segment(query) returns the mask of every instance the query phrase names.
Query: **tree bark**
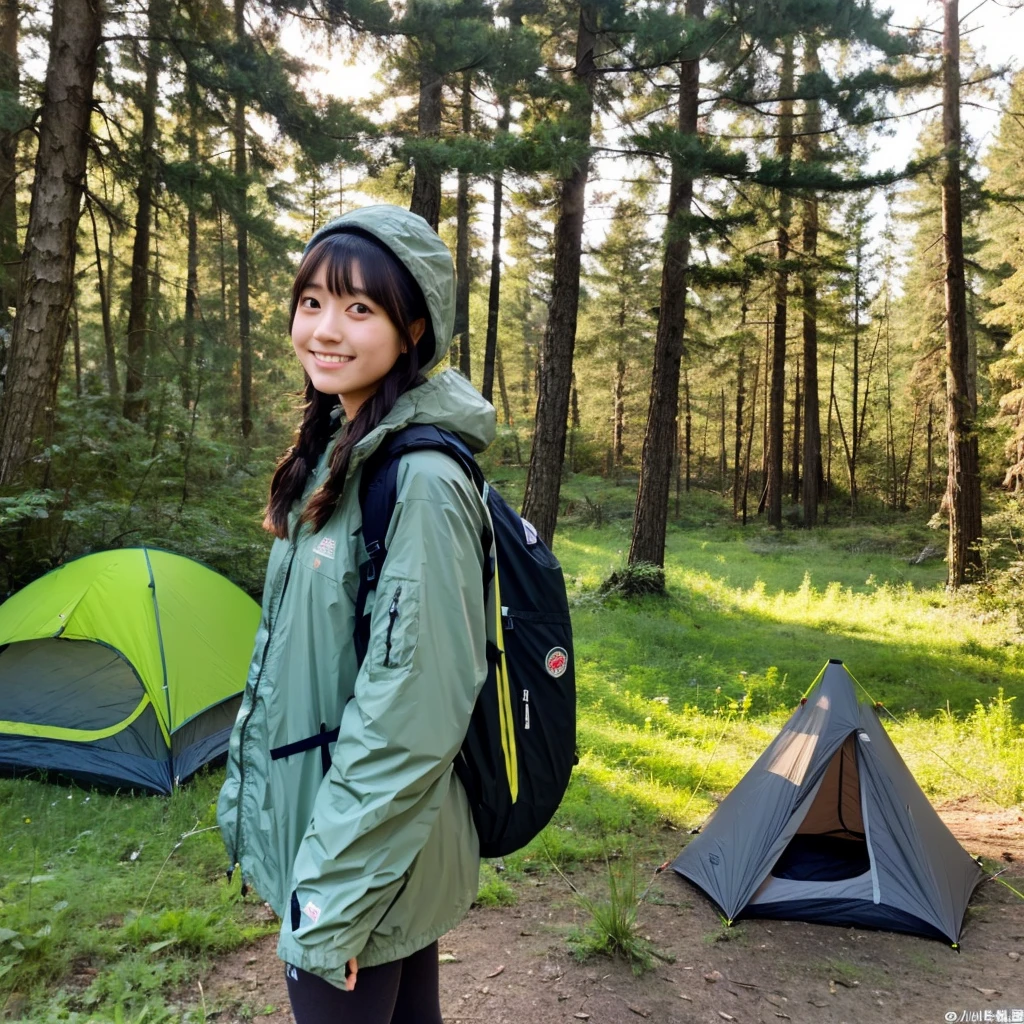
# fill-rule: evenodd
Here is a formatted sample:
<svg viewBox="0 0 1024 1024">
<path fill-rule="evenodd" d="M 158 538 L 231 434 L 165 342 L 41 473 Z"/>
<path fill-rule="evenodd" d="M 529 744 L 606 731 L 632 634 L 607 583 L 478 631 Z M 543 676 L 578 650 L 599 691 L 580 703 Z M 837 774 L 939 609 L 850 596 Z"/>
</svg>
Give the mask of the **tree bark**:
<svg viewBox="0 0 1024 1024">
<path fill-rule="evenodd" d="M 66 0 L 54 5 L 49 54 L 39 126 L 39 138 L 20 287 L 21 300 L 13 330 L 5 391 L 0 409 L 0 485 L 20 474 L 36 438 L 49 436 L 53 422 L 60 369 L 74 289 L 76 235 L 84 187 L 93 90 L 102 21 L 100 0 Z"/>
<path fill-rule="evenodd" d="M 655 341 L 651 387 L 632 537 L 628 560 L 629 564 L 645 562 L 663 566 L 674 436 L 677 430 L 680 366 L 684 350 L 687 281 L 690 252 L 690 211 L 693 193 L 693 178 L 690 170 L 681 159 L 672 159 L 665 248 L 660 295 L 660 311 Z M 696 136 L 698 131 L 699 57 L 680 62 L 677 129 L 682 136 Z M 685 10 L 689 17 L 699 19 L 704 16 L 704 0 L 687 0 Z"/>
<path fill-rule="evenodd" d="M 161 0 L 150 0 L 149 25 L 150 40 L 145 60 L 146 72 L 143 100 L 141 105 L 142 129 L 140 144 L 140 173 L 135 191 L 137 199 L 133 248 L 126 350 L 127 362 L 123 414 L 130 422 L 138 422 L 146 407 L 145 384 L 145 370 L 148 335 L 150 239 L 153 197 L 156 180 L 156 107 L 158 95 L 159 45 L 156 40 L 162 29 Z"/>
<path fill-rule="evenodd" d="M 943 120 L 944 172 L 942 184 L 942 212 L 945 270 L 947 423 L 948 440 L 949 545 L 947 586 L 954 590 L 971 579 L 981 567 L 979 544 L 982 532 L 978 439 L 975 426 L 976 409 L 970 386 L 970 352 L 968 335 L 961 195 L 961 157 L 959 41 L 958 0 L 946 0 L 943 46 Z"/>
<path fill-rule="evenodd" d="M 471 380 L 471 362 L 469 320 L 470 277 L 469 272 L 469 231 L 470 225 L 469 174 L 461 169 L 458 174 L 457 205 L 456 284 L 455 333 L 458 337 L 459 370 L 467 380 Z M 463 72 L 461 103 L 461 126 L 463 134 L 468 137 L 472 131 L 471 112 L 471 95 L 472 73 L 468 70 Z"/>
<path fill-rule="evenodd" d="M 500 305 L 501 261 L 500 249 L 502 230 L 503 174 L 500 167 L 495 172 L 493 184 L 492 213 L 492 242 L 487 327 L 485 343 L 482 388 L 483 398 L 492 403 L 493 381 L 497 345 Z M 498 136 L 508 133 L 510 122 L 510 99 L 507 94 L 499 97 L 500 113 L 498 123 Z"/>
<path fill-rule="evenodd" d="M 782 501 L 784 481 L 785 370 L 788 290 L 788 272 L 784 264 L 789 256 L 789 232 L 792 202 L 787 185 L 784 181 L 779 193 L 779 224 L 776 243 L 775 308 L 771 362 L 766 493 L 766 505 L 769 524 L 777 528 L 782 526 Z M 793 91 L 794 65 L 792 38 L 785 41 L 780 71 L 780 105 L 778 154 L 783 166 L 783 175 L 787 175 L 793 147 L 794 117 Z"/>
<path fill-rule="evenodd" d="M 822 472 L 820 408 L 818 372 L 818 347 L 817 246 L 819 223 L 817 193 L 811 193 L 802 202 L 802 250 L 804 261 L 801 278 L 803 305 L 803 433 L 802 474 L 800 498 L 803 510 L 802 523 L 806 529 L 817 525 Z M 820 101 L 813 97 L 806 100 L 803 123 L 803 160 L 813 162 L 817 154 L 821 124 Z M 809 40 L 805 47 L 804 65 L 807 72 L 821 71 L 816 47 Z"/>
<path fill-rule="evenodd" d="M 0 137 L 0 327 L 7 327 L 12 321 L 10 310 L 16 308 L 18 303 L 18 265 L 21 255 L 18 243 L 16 198 L 17 194 L 16 167 L 18 132 L 9 132 Z M 0 93 L 6 94 L 12 102 L 18 99 L 20 88 L 20 68 L 18 52 L 19 26 L 19 0 L 0 0 Z M 4 361 L 0 358 L 0 374 Z M 0 353 L 4 346 L 0 341 Z"/>
<path fill-rule="evenodd" d="M 579 159 L 567 178 L 562 181 L 554 239 L 554 263 L 551 299 L 543 342 L 542 359 L 543 370 L 539 382 L 534 434 L 522 513 L 534 526 L 545 543 L 552 544 L 556 526 L 571 380 L 579 297 L 581 248 L 585 193 L 590 163 L 589 152 Z M 593 57 L 597 36 L 597 12 L 587 1 L 580 6 L 573 93 L 569 112 L 576 143 L 589 148 L 592 126 L 594 85 L 597 72 Z"/>
<path fill-rule="evenodd" d="M 247 439 L 252 429 L 252 352 L 250 334 L 250 319 L 248 265 L 247 194 L 248 163 L 245 91 L 243 87 L 236 92 L 233 119 L 234 167 L 237 182 L 238 216 L 236 226 L 237 265 L 237 300 L 240 358 L 240 425 L 242 436 Z M 246 40 L 245 17 L 245 0 L 234 0 L 235 26 L 236 41 L 241 44 Z"/>
<path fill-rule="evenodd" d="M 432 156 L 417 156 L 414 171 L 414 180 L 410 210 L 422 216 L 434 230 L 438 230 L 441 200 L 441 169 Z M 420 69 L 419 100 L 417 127 L 420 140 L 433 140 L 439 137 L 441 128 L 443 76 L 429 65 L 424 57 Z"/>
</svg>

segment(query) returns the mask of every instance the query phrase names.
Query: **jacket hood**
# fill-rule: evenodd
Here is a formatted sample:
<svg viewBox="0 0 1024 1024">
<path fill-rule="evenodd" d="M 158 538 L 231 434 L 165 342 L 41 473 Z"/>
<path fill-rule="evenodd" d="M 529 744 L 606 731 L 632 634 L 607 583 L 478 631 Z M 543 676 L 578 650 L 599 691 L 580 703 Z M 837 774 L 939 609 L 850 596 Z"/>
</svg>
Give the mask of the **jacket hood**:
<svg viewBox="0 0 1024 1024">
<path fill-rule="evenodd" d="M 306 245 L 303 255 L 325 236 L 352 228 L 356 228 L 372 236 L 390 250 L 409 271 L 421 289 L 426 300 L 435 339 L 434 351 L 430 359 L 421 365 L 421 371 L 427 372 L 442 360 L 450 348 L 453 333 L 455 313 L 455 285 L 454 268 L 450 251 L 437 234 L 421 216 L 394 205 L 375 205 L 352 211 L 329 222 L 317 231 Z"/>
<path fill-rule="evenodd" d="M 462 375 L 453 370 L 447 370 L 433 376 L 422 385 L 400 395 L 392 409 L 370 433 L 355 445 L 350 464 L 350 471 L 372 454 L 388 434 L 399 430 L 410 424 L 431 424 L 461 436 L 469 448 L 475 452 L 482 451 L 494 440 L 496 429 L 496 415 L 494 407 L 484 399 Z"/>
</svg>

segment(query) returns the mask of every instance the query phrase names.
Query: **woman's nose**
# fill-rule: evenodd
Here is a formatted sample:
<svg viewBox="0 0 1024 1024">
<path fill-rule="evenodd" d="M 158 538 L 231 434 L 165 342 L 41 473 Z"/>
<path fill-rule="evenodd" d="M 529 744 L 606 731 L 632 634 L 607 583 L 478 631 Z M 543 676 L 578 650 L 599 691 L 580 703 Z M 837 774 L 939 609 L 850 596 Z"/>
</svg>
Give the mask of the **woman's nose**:
<svg viewBox="0 0 1024 1024">
<path fill-rule="evenodd" d="M 342 335 L 341 318 L 341 311 L 335 309 L 331 304 L 323 309 L 321 316 L 317 319 L 317 323 L 313 333 L 314 338 L 321 340 L 339 341 Z"/>
</svg>

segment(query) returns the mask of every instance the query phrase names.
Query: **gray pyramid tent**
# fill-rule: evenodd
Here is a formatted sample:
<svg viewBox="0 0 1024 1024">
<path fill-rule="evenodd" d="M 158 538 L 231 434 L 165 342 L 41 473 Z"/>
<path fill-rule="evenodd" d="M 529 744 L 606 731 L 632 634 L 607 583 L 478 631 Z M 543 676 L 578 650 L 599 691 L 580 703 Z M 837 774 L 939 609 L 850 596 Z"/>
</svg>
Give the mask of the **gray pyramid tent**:
<svg viewBox="0 0 1024 1024">
<path fill-rule="evenodd" d="M 858 701 L 854 682 L 840 661 L 830 661 L 821 677 L 775 739 L 720 805 L 701 833 L 687 845 L 671 866 L 706 892 L 730 922 L 741 917 L 779 918 L 887 929 L 938 938 L 957 945 L 968 900 L 985 874 L 947 829 L 916 782 L 883 727 L 873 704 Z"/>
</svg>

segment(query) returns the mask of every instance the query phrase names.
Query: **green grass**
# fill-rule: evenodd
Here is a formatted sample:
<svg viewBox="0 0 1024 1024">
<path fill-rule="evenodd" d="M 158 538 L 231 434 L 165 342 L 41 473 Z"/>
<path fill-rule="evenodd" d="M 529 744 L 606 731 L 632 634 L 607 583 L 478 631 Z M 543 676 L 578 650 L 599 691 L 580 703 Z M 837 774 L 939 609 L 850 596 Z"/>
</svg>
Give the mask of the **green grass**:
<svg viewBox="0 0 1024 1024">
<path fill-rule="evenodd" d="M 629 544 L 629 519 L 620 517 L 632 495 L 601 481 L 591 497 L 609 512 L 600 525 L 560 528 L 555 547 L 569 580 L 577 664 L 580 763 L 565 801 L 545 837 L 546 850 L 535 844 L 507 861 L 521 870 L 541 869 L 548 856 L 563 864 L 598 858 L 605 846 L 624 848 L 637 838 L 660 860 L 683 844 L 665 827 L 691 828 L 703 821 L 769 742 L 828 658 L 841 658 L 873 699 L 883 703 L 885 725 L 926 792 L 935 802 L 970 794 L 1003 806 L 1024 801 L 1024 727 L 1020 725 L 1024 691 L 1024 640 L 1011 617 L 987 612 L 970 598 L 951 598 L 943 591 L 945 568 L 941 558 L 913 566 L 908 560 L 928 545 L 943 547 L 942 535 L 913 522 L 882 527 L 857 523 L 820 529 L 813 534 L 734 525 L 716 497 L 697 493 L 669 529 L 666 557 L 667 596 L 628 601 L 599 596 L 600 583 L 624 564 Z"/>
<path fill-rule="evenodd" d="M 668 533 L 665 596 L 629 601 L 599 594 L 599 584 L 626 561 L 633 490 L 577 477 L 567 482 L 556 549 L 570 584 L 577 662 L 580 762 L 562 807 L 541 838 L 481 875 L 480 904 L 509 905 L 523 876 L 587 861 L 659 864 L 682 848 L 685 830 L 701 823 L 767 744 L 828 658 L 841 658 L 874 699 L 884 702 L 886 726 L 926 793 L 935 801 L 970 795 L 1006 806 L 1024 801 L 1024 644 L 1013 619 L 967 598 L 947 598 L 941 559 L 910 566 L 907 560 L 929 544 L 942 547 L 942 536 L 916 523 L 834 525 L 810 535 L 734 525 L 718 498 L 697 492 L 686 498 Z M 35 1020 L 163 1022 L 182 1019 L 170 1000 L 217 955 L 275 928 L 261 917 L 262 903 L 225 881 L 223 847 L 212 823 L 221 771 L 197 779 L 170 799 L 112 795 L 32 781 L 0 781 L 0 1012 Z M 490 474 L 513 502 L 521 498 L 522 472 L 501 467 Z"/>
<path fill-rule="evenodd" d="M 211 957 L 269 931 L 257 918 L 261 903 L 255 896 L 240 898 L 238 877 L 230 887 L 224 874 L 225 856 L 218 832 L 211 828 L 222 772 L 210 772 L 168 798 L 105 794 L 65 785 L 24 780 L 0 780 L 0 1009 L 34 1008 L 70 1002 L 81 1012 L 98 1014 L 97 1020 L 109 1019 L 114 1010 L 132 1016 L 162 1013 L 164 991 L 194 976 Z M 75 989 L 71 1000 L 69 991 L 52 998 L 61 987 Z"/>
</svg>

